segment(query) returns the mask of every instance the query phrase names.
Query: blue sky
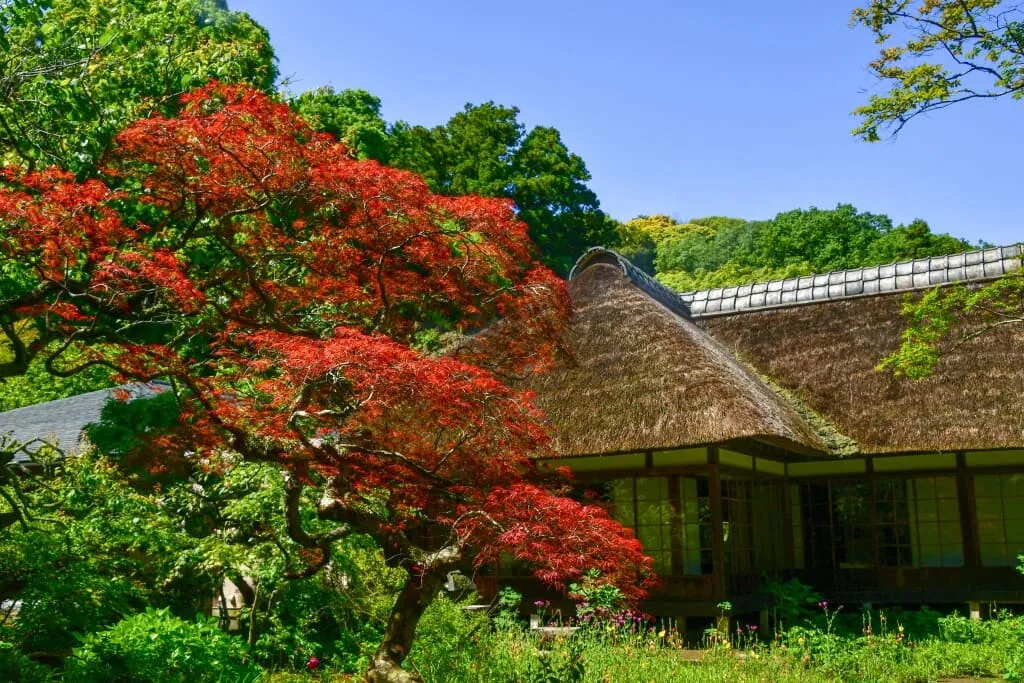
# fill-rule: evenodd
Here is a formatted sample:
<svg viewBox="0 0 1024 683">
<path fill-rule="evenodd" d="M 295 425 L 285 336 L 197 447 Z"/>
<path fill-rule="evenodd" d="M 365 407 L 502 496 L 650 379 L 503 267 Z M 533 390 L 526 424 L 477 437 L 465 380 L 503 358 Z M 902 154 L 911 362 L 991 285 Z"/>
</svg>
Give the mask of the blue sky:
<svg viewBox="0 0 1024 683">
<path fill-rule="evenodd" d="M 630 1 L 524 0 L 517 2 L 426 1 L 230 0 L 230 8 L 247 12 L 269 29 L 283 74 L 292 78 L 295 93 L 322 85 L 366 89 L 382 99 L 385 118 L 430 126 L 444 122 L 466 103 L 494 102 L 519 106 L 523 123 L 558 127 L 568 147 L 585 159 L 604 210 L 622 221 L 639 214 L 665 213 L 681 219 L 712 214 L 764 219 L 791 208 L 851 203 L 862 210 L 889 214 L 897 223 L 926 218 L 935 231 L 1004 244 L 1024 239 L 1020 163 L 1024 156 L 1024 139 L 1018 134 L 1024 102 L 1002 101 L 963 104 L 912 122 L 895 142 L 863 143 L 848 134 L 856 122 L 849 112 L 879 86 L 865 67 L 876 52 L 870 33 L 847 26 L 851 5 L 839 0 Z"/>
</svg>

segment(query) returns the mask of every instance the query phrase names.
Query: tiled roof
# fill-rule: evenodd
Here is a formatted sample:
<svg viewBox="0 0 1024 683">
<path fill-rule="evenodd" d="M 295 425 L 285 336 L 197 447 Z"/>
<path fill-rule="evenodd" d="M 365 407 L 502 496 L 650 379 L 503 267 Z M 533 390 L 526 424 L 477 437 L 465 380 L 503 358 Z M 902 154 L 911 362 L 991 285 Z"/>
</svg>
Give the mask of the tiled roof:
<svg viewBox="0 0 1024 683">
<path fill-rule="evenodd" d="M 678 295 L 689 309 L 691 317 L 698 318 L 749 310 L 755 310 L 806 303 L 835 300 L 887 292 L 910 291 L 958 281 L 979 281 L 993 278 L 1021 268 L 1022 245 L 1018 244 L 951 255 L 918 259 L 896 263 L 801 277 L 683 293 Z"/>
<path fill-rule="evenodd" d="M 81 450 L 83 431 L 87 424 L 99 422 L 103 406 L 113 397 L 114 388 L 90 392 L 67 398 L 29 406 L 0 413 L 0 435 L 8 434 L 16 443 L 25 443 L 36 439 L 40 439 L 55 445 L 68 455 L 75 455 Z M 157 382 L 146 384 L 129 384 L 119 388 L 128 392 L 130 399 L 150 396 L 168 389 L 169 385 Z M 28 457 L 20 453 L 15 456 L 14 462 L 28 461 Z"/>
</svg>

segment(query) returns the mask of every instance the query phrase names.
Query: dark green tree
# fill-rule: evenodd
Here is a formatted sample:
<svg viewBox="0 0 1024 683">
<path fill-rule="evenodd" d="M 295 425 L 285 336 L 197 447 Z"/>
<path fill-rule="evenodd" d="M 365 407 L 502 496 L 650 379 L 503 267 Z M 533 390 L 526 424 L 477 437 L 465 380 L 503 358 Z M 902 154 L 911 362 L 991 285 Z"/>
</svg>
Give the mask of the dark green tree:
<svg viewBox="0 0 1024 683">
<path fill-rule="evenodd" d="M 530 230 L 530 236 L 539 247 L 543 261 L 564 275 L 577 257 L 589 246 L 616 243 L 615 225 L 601 212 L 597 196 L 586 184 L 591 177 L 582 158 L 568 150 L 556 128 L 536 127 L 528 132 L 518 120 L 519 109 L 488 102 L 481 105 L 468 105 L 445 124 L 431 129 L 399 123 L 392 127 L 389 155 L 391 164 L 421 173 L 433 191 L 445 194 L 471 194 L 512 199 Z"/>
<path fill-rule="evenodd" d="M 926 221 L 915 218 L 910 224 L 898 226 L 880 237 L 870 246 L 868 260 L 873 263 L 884 263 L 954 253 L 974 248 L 970 243 L 947 234 L 932 233 Z"/>
<path fill-rule="evenodd" d="M 765 265 L 778 267 L 807 261 L 816 271 L 823 272 L 853 267 L 867 263 L 870 246 L 879 236 L 892 230 L 892 221 L 888 216 L 859 211 L 850 204 L 840 204 L 834 209 L 798 209 L 779 214 L 764 225 L 758 236 L 758 251 Z"/>
<path fill-rule="evenodd" d="M 322 87 L 315 90 L 305 92 L 291 99 L 290 104 L 293 110 L 300 115 L 316 130 L 330 133 L 345 144 L 358 159 L 373 159 L 388 164 L 389 137 L 386 123 L 381 115 L 381 100 L 364 90 L 349 89 L 338 92 L 329 87 Z"/>
</svg>

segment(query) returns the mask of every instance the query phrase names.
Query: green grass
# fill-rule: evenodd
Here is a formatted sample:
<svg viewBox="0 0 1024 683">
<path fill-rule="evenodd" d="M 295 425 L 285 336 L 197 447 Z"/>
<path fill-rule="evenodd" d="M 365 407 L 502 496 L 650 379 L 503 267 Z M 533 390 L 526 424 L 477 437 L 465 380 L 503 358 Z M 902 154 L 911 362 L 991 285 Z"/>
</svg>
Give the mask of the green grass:
<svg viewBox="0 0 1024 683">
<path fill-rule="evenodd" d="M 1004 614 L 995 619 L 975 623 L 961 616 L 937 617 L 929 630 L 935 633 L 916 642 L 896 619 L 867 619 L 861 633 L 836 632 L 834 619 L 820 626 L 795 627 L 767 642 L 758 642 L 749 631 L 730 644 L 717 637 L 701 650 L 686 650 L 672 633 L 650 630 L 633 631 L 610 628 L 585 630 L 573 636 L 543 641 L 534 634 L 517 628 L 477 633 L 467 657 L 464 650 L 448 658 L 436 650 L 428 670 L 421 671 L 428 683 L 584 683 L 707 683 L 723 681 L 878 682 L 906 683 L 971 678 L 1019 681 L 1024 662 L 1024 619 Z M 271 678 L 274 683 L 298 683 L 310 677 L 297 675 Z M 321 680 L 349 680 L 324 675 Z"/>
</svg>

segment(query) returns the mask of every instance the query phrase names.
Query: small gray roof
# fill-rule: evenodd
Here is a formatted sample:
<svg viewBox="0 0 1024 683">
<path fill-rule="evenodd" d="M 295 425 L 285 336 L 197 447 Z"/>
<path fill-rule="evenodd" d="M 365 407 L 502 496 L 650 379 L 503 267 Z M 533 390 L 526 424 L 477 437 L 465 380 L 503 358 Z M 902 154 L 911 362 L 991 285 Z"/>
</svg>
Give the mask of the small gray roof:
<svg viewBox="0 0 1024 683">
<path fill-rule="evenodd" d="M 679 294 L 694 319 L 730 313 L 849 298 L 882 293 L 918 290 L 960 281 L 968 282 L 992 279 L 1021 268 L 1022 245 L 1018 244 L 944 256 L 916 259 L 896 263 L 800 277 L 683 293 Z"/>
<path fill-rule="evenodd" d="M 119 389 L 127 392 L 129 400 L 153 395 L 169 389 L 169 385 L 162 382 L 128 384 L 120 387 L 90 392 L 67 398 L 0 412 L 0 435 L 7 435 L 16 443 L 26 443 L 37 439 L 55 445 L 68 455 L 74 455 L 80 452 L 83 446 L 83 431 L 88 424 L 99 422 L 103 405 L 114 397 L 114 392 Z M 30 458 L 19 452 L 13 462 L 24 462 Z"/>
</svg>

